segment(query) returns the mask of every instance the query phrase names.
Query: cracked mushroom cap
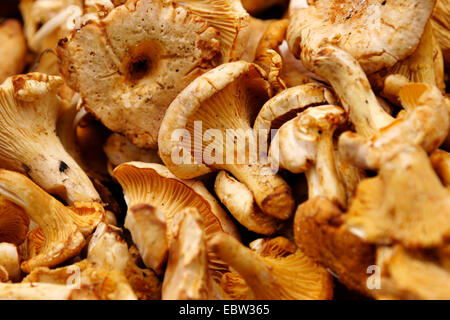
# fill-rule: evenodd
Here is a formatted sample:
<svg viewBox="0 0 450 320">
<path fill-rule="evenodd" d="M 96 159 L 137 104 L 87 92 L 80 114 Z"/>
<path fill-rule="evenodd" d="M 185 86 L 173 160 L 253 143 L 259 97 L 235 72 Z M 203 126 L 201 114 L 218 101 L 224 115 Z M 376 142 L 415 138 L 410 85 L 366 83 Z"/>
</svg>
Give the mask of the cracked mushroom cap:
<svg viewBox="0 0 450 320">
<path fill-rule="evenodd" d="M 367 268 L 375 264 L 375 248 L 373 245 L 366 243 L 347 229 L 343 223 L 343 213 L 337 205 L 325 197 L 314 197 L 301 204 L 297 209 L 295 217 L 294 226 L 295 240 L 300 249 L 308 256 L 319 264 L 333 272 L 341 282 L 351 289 L 356 290 L 364 294 L 368 294 L 366 283 L 368 277 Z"/>
<path fill-rule="evenodd" d="M 75 161 L 65 150 L 56 134 L 56 124 L 61 105 L 57 92 L 63 83 L 62 78 L 38 73 L 31 73 L 24 75 L 18 75 L 8 78 L 0 87 L 0 162 L 3 168 L 18 171 L 27 175 L 49 193 L 57 194 L 71 205 L 76 201 L 100 201 L 100 198 L 92 183 L 84 172 Z"/>
<path fill-rule="evenodd" d="M 134 0 L 112 10 L 107 17 L 98 21 L 90 21 L 67 38 L 60 41 L 57 52 L 61 60 L 60 70 L 70 87 L 79 92 L 85 101 L 87 109 L 91 112 L 107 127 L 113 131 L 125 134 L 136 146 L 156 148 L 158 131 L 166 110 L 174 98 L 194 79 L 215 65 L 219 50 L 218 32 L 205 21 L 184 8 L 167 1 Z"/>
<path fill-rule="evenodd" d="M 13 19 L 10 19 L 0 22 L 0 42 L 2 45 L 0 48 L 0 55 L 2 58 L 2 64 L 0 68 L 0 83 L 10 76 L 21 73 L 25 66 L 25 58 L 27 50 L 25 37 L 20 22 Z"/>
<path fill-rule="evenodd" d="M 340 181 L 338 174 L 334 155 L 335 151 L 334 144 L 334 131 L 346 123 L 346 118 L 344 110 L 337 106 L 327 105 L 310 108 L 302 112 L 295 118 L 284 124 L 280 129 L 271 144 L 269 156 L 272 162 L 294 173 L 305 173 L 308 181 L 308 192 L 310 197 L 323 195 L 345 207 L 346 203 L 346 194 L 344 186 Z"/>
<path fill-rule="evenodd" d="M 18 245 L 22 244 L 26 239 L 29 230 L 30 220 L 27 214 L 24 209 L 3 197 L 0 195 L 0 242 L 5 242 L 12 243 Z"/>
<path fill-rule="evenodd" d="M 174 215 L 183 208 L 193 207 L 197 209 L 203 220 L 206 235 L 208 239 L 217 232 L 226 232 L 230 234 L 234 237 L 239 238 L 239 235 L 233 223 L 215 199 L 207 190 L 201 182 L 192 180 L 181 180 L 175 177 L 166 167 L 156 164 L 147 164 L 134 162 L 120 165 L 114 171 L 114 175 L 123 188 L 128 208 L 133 208 L 134 205 L 148 204 L 158 209 L 164 214 L 167 227 L 167 238 L 170 247 L 173 230 L 172 226 Z M 229 269 L 224 263 L 220 261 L 211 253 L 210 258 L 211 267 L 221 274 L 223 270 Z"/>
<path fill-rule="evenodd" d="M 274 243 L 265 244 L 257 243 L 255 252 L 246 247 L 235 239 L 225 234 L 216 234 L 208 245 L 223 259 L 234 269 L 239 273 L 253 293 L 254 299 L 263 300 L 316 300 L 331 299 L 333 294 L 331 276 L 326 270 L 318 265 L 301 251 L 297 249 L 292 254 L 289 245 L 286 249 L 285 241 L 279 242 L 276 239 Z M 282 246 L 279 251 L 277 246 Z"/>
<path fill-rule="evenodd" d="M 245 53 L 247 43 L 250 36 L 250 16 L 243 7 L 240 0 L 174 0 L 174 2 L 189 9 L 193 13 L 206 21 L 219 32 L 218 39 L 220 40 L 221 54 L 221 62 L 225 63 L 232 61 L 240 60 Z"/>
<path fill-rule="evenodd" d="M 242 61 L 222 65 L 195 79 L 171 104 L 161 126 L 159 140 L 159 153 L 164 163 L 178 178 L 191 179 L 216 170 L 226 170 L 243 183 L 251 190 L 259 207 L 265 213 L 280 219 L 288 219 L 292 213 L 294 202 L 292 198 L 290 188 L 282 178 L 272 173 L 267 164 L 258 160 L 258 155 L 268 150 L 257 150 L 258 133 L 251 128 L 257 113 L 262 105 L 268 98 L 268 85 L 264 78 L 264 71 L 256 65 Z M 212 136 L 203 140 L 204 134 Z M 202 155 L 200 160 L 198 154 Z"/>
<path fill-rule="evenodd" d="M 377 259 L 376 264 L 381 268 L 381 277 L 380 290 L 374 290 L 375 296 L 379 299 L 389 299 L 402 300 L 406 299 L 413 300 L 446 300 L 450 299 L 450 270 L 437 259 L 431 255 L 419 250 L 408 250 L 399 245 L 391 247 L 379 247 L 377 250 Z"/>
<path fill-rule="evenodd" d="M 132 239 L 136 246 L 145 265 L 154 270 L 156 274 L 160 275 L 163 273 L 168 254 L 168 249 L 166 221 L 164 214 L 156 208 L 147 204 L 138 204 L 131 207 L 127 212 L 124 225 L 131 233 Z"/>
<path fill-rule="evenodd" d="M 55 266 L 76 255 L 80 252 L 85 243 L 85 239 L 70 216 L 74 213 L 23 175 L 18 173 L 1 169 L 0 172 L 0 194 L 8 200 L 24 209 L 31 219 L 39 225 L 45 237 L 45 241 L 37 255 L 31 257 L 27 260 L 22 262 L 21 266 L 22 270 L 28 273 L 33 269 L 40 266 L 46 266 L 50 267 Z"/>
<path fill-rule="evenodd" d="M 409 146 L 399 151 L 381 166 L 378 176 L 364 180 L 359 184 L 345 218 L 345 224 L 353 233 L 369 243 L 380 244 L 389 244 L 397 242 L 408 248 L 427 248 L 439 246 L 446 242 L 450 234 L 450 190 L 444 187 L 435 172 L 425 151 L 419 147 Z"/>
<path fill-rule="evenodd" d="M 19 281 L 21 276 L 20 262 L 21 258 L 20 256 L 18 247 L 14 244 L 8 243 L 2 242 L 4 243 L 0 243 L 0 266 L 4 268 L 7 272 L 8 280 L 15 282 Z"/>
<path fill-rule="evenodd" d="M 245 184 L 241 183 L 231 176 L 225 171 L 220 171 L 217 176 L 215 182 L 214 189 L 219 199 L 225 206 L 237 221 L 249 230 L 253 232 L 265 235 L 272 235 L 280 229 L 282 225 L 282 221 L 277 219 L 262 212 L 255 202 L 253 195 Z"/>
<path fill-rule="evenodd" d="M 372 0 L 365 1 L 339 0 L 320 0 L 320 1 L 309 2 L 308 8 L 294 10 L 291 15 L 291 23 L 288 28 L 287 38 L 291 51 L 298 57 L 301 53 L 303 62 L 309 64 L 308 57 L 313 52 L 328 44 L 344 50 L 354 57 L 361 65 L 365 72 L 369 74 L 378 71 L 383 68 L 393 66 L 396 62 L 405 58 L 413 53 L 419 43 L 426 24 L 433 11 L 436 0 L 404 0 L 394 1 Z"/>
<path fill-rule="evenodd" d="M 162 300 L 200 300 L 217 299 L 218 292 L 216 291 L 209 266 L 208 257 L 207 238 L 203 223 L 203 219 L 196 208 L 187 208 L 179 212 L 174 216 L 173 227 L 173 238 L 170 245 L 168 262 L 164 277 L 162 289 Z"/>
</svg>

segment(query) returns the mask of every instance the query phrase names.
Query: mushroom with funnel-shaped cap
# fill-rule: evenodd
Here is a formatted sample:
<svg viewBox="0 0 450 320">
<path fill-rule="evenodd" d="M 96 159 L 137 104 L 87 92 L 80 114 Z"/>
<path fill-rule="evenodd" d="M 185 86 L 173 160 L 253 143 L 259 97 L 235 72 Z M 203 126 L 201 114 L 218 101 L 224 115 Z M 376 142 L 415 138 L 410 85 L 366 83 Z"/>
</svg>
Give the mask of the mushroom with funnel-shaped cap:
<svg viewBox="0 0 450 320">
<path fill-rule="evenodd" d="M 162 299 L 167 300 L 204 300 L 221 298 L 221 293 L 218 286 L 212 277 L 210 268 L 209 270 L 207 240 L 202 217 L 196 208 L 187 208 L 175 214 L 173 222 L 173 238 L 170 245 L 168 262 L 164 277 L 162 292 Z"/>
<path fill-rule="evenodd" d="M 436 172 L 441 179 L 442 183 L 447 187 L 450 186 L 450 153 L 443 150 L 437 150 L 431 154 L 430 159 L 431 162 Z"/>
<path fill-rule="evenodd" d="M 71 205 L 76 201 L 100 201 L 100 198 L 92 183 L 80 167 L 65 150 L 56 134 L 56 124 L 61 102 L 57 95 L 57 91 L 63 83 L 62 78 L 38 73 L 31 73 L 24 75 L 18 75 L 8 78 L 0 87 L 0 163 L 5 168 L 25 173 L 45 190 L 58 195 Z"/>
<path fill-rule="evenodd" d="M 214 197 L 210 194 L 203 184 L 199 181 L 178 179 L 164 166 L 156 164 L 147 164 L 134 162 L 120 165 L 114 171 L 114 176 L 122 186 L 127 204 L 128 208 L 130 209 L 137 205 L 145 204 L 150 205 L 161 211 L 164 215 L 167 229 L 167 240 L 169 247 L 172 239 L 172 224 L 174 215 L 179 211 L 185 208 L 192 207 L 196 208 L 203 219 L 206 236 L 208 239 L 215 233 L 224 231 L 239 239 L 239 235 L 233 223 Z M 209 260 L 210 267 L 220 278 L 224 271 L 228 271 L 228 266 L 214 256 L 214 253 L 210 252 Z"/>
<path fill-rule="evenodd" d="M 13 19 L 9 19 L 5 21 L 0 21 L 0 42 L 2 45 L 0 48 L 0 55 L 3 59 L 0 69 L 0 83 L 10 76 L 21 73 L 25 66 L 25 59 L 27 51 L 26 42 L 22 27 L 19 21 Z"/>
<path fill-rule="evenodd" d="M 287 219 L 291 216 L 294 204 L 290 188 L 281 177 L 271 172 L 267 162 L 259 161 L 259 153 L 267 151 L 258 149 L 258 133 L 251 128 L 258 111 L 268 98 L 268 85 L 264 78 L 264 71 L 254 64 L 241 61 L 222 65 L 195 79 L 171 104 L 162 123 L 159 135 L 159 153 L 164 163 L 178 178 L 191 179 L 216 170 L 226 170 L 251 190 L 256 202 L 263 212 L 280 219 Z M 209 137 L 212 142 L 208 144 L 203 137 Z"/>
<path fill-rule="evenodd" d="M 234 178 L 224 171 L 220 171 L 217 176 L 215 182 L 214 189 L 219 199 L 226 207 L 237 221 L 249 230 L 256 233 L 267 235 L 272 235 L 280 229 L 282 225 L 282 221 L 277 219 L 262 212 L 255 202 L 253 195 L 246 185 L 238 181 Z"/>
<path fill-rule="evenodd" d="M 98 21 L 90 21 L 74 32 L 66 39 L 60 40 L 57 52 L 61 60 L 60 70 L 69 86 L 80 93 L 86 104 L 86 109 L 93 113 L 104 125 L 113 131 L 124 134 L 135 144 L 140 147 L 156 148 L 158 131 L 167 108 L 178 93 L 197 77 L 215 66 L 219 55 L 219 47 L 218 32 L 205 21 L 184 8 L 167 1 L 133 0 L 112 10 L 105 18 Z"/>
<path fill-rule="evenodd" d="M 20 263 L 21 258 L 18 247 L 14 244 L 8 243 L 2 242 L 4 243 L 0 243 L 0 266 L 4 268 L 7 272 L 8 280 L 15 282 L 19 281 L 21 276 L 21 272 Z"/>
</svg>

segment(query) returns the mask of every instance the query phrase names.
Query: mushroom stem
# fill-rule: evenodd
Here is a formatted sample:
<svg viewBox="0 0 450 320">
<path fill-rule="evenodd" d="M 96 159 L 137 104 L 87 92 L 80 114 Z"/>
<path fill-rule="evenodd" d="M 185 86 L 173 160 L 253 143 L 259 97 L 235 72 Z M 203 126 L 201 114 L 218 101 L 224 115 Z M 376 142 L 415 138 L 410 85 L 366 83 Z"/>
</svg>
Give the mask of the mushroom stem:
<svg viewBox="0 0 450 320">
<path fill-rule="evenodd" d="M 256 202 L 263 212 L 276 218 L 284 220 L 288 219 L 292 214 L 295 202 L 292 196 L 290 187 L 281 177 L 275 174 L 271 173 L 270 168 L 266 168 L 260 165 L 233 165 L 224 165 L 224 169 L 231 173 L 240 181 L 247 185 L 247 186 L 253 193 Z"/>
<path fill-rule="evenodd" d="M 321 49 L 317 54 L 313 61 L 314 71 L 329 81 L 336 92 L 358 133 L 366 137 L 370 137 L 380 129 L 390 124 L 394 119 L 388 114 L 383 109 L 378 102 L 376 97 L 372 90 L 366 75 L 357 60 L 348 53 L 335 47 L 328 46 Z"/>
<path fill-rule="evenodd" d="M 225 234 L 216 234 L 208 244 L 212 250 L 232 267 L 240 274 L 252 291 L 256 300 L 297 300 L 320 299 L 328 299 L 332 297 L 331 282 L 330 276 L 326 270 L 316 264 L 295 247 L 295 252 L 289 254 L 290 250 L 286 251 L 283 247 L 275 246 L 274 250 L 269 249 L 265 252 L 262 252 L 256 253 L 243 245 L 233 238 Z M 279 253 L 284 251 L 287 255 L 282 254 L 278 256 L 277 251 Z"/>
<path fill-rule="evenodd" d="M 337 203 L 343 207 L 346 207 L 346 193 L 344 185 L 340 180 L 337 172 L 334 154 L 333 139 L 334 129 L 330 131 L 325 131 L 320 135 L 317 146 L 317 151 L 315 165 L 309 167 L 305 173 L 308 185 L 308 192 L 309 198 L 312 198 L 320 196 L 325 196 L 330 200 Z"/>
</svg>

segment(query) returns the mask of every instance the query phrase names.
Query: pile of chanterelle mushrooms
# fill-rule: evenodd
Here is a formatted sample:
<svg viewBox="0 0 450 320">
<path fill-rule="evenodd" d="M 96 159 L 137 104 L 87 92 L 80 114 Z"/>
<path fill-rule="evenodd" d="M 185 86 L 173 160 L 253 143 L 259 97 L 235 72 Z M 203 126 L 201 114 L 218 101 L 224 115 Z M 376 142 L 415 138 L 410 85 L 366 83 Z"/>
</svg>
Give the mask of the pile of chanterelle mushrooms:
<svg viewBox="0 0 450 320">
<path fill-rule="evenodd" d="M 9 18 L 0 25 L 0 299 L 331 299 L 337 281 L 362 295 L 377 299 L 450 299 L 450 101 L 445 89 L 445 68 L 450 66 L 450 0 L 292 0 L 282 19 L 264 20 L 255 17 L 276 5 L 287 8 L 288 0 L 23 0 L 19 2 L 24 25 Z M 266 154 L 253 160 L 251 150 L 266 145 Z M 228 161 L 231 154 L 244 161 Z"/>
</svg>

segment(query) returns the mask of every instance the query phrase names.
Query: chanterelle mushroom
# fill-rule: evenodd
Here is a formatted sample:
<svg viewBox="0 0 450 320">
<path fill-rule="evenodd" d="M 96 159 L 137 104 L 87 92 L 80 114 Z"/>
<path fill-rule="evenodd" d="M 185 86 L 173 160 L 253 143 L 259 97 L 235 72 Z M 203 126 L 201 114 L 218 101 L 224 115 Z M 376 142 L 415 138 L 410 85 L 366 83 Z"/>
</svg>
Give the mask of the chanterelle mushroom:
<svg viewBox="0 0 450 320">
<path fill-rule="evenodd" d="M 38 73 L 32 73 L 24 75 L 19 75 L 8 78 L 0 87 L 0 164 L 5 168 L 21 172 L 28 175 L 38 184 L 48 192 L 59 195 L 70 204 L 76 201 L 100 201 L 100 197 L 89 179 L 79 166 L 65 150 L 56 134 L 56 123 L 61 102 L 57 95 L 57 91 L 63 82 L 61 78 Z"/>
<path fill-rule="evenodd" d="M 348 0 L 341 1 L 329 0 L 327 1 L 315 1 L 306 8 L 293 11 L 287 34 L 287 39 L 291 50 L 296 56 L 300 57 L 307 68 L 323 77 L 332 84 L 357 132 L 367 137 L 371 136 L 377 130 L 390 124 L 393 120 L 388 114 L 384 113 L 371 89 L 365 73 L 370 74 L 385 68 L 393 66 L 396 62 L 405 58 L 412 54 L 418 45 L 435 4 L 435 0 L 389 1 L 370 0 L 357 2 Z"/>
<path fill-rule="evenodd" d="M 330 274 L 323 268 L 318 265 L 301 251 L 295 248 L 294 250 L 286 250 L 283 245 L 279 250 L 280 245 L 276 239 L 269 240 L 268 243 L 262 243 L 263 247 L 259 248 L 261 243 L 255 243 L 256 252 L 250 250 L 233 238 L 225 234 L 216 234 L 209 244 L 214 251 L 240 274 L 250 288 L 253 296 L 248 298 L 263 300 L 288 300 L 331 299 L 333 294 L 332 289 L 332 282 Z"/>
<path fill-rule="evenodd" d="M 8 77 L 22 72 L 25 65 L 26 43 L 23 31 L 20 22 L 12 19 L 9 19 L 0 23 L 0 42 L 2 45 L 0 48 L 0 55 L 2 58 L 2 63 L 0 69 L 0 84 Z"/>
<path fill-rule="evenodd" d="M 17 205 L 23 208 L 33 221 L 39 225 L 45 236 L 45 241 L 41 249 L 37 255 L 30 257 L 21 264 L 22 270 L 29 272 L 36 267 L 41 266 L 55 266 L 80 252 L 85 243 L 84 238 L 71 216 L 76 214 L 56 200 L 23 175 L 18 173 L 1 169 L 0 172 L 0 194 L 7 199 Z"/>
<path fill-rule="evenodd" d="M 208 259 L 207 240 L 202 217 L 196 208 L 187 208 L 175 214 L 173 223 L 172 232 L 173 239 L 170 246 L 168 264 L 165 272 L 162 290 L 162 299 L 167 300 L 203 300 L 220 298 L 220 291 L 212 277 L 209 267 Z"/>
<path fill-rule="evenodd" d="M 70 87 L 79 92 L 86 103 L 86 108 L 93 113 L 111 130 L 125 134 L 132 142 L 141 147 L 156 147 L 158 130 L 166 109 L 179 92 L 198 76 L 215 65 L 219 52 L 218 32 L 203 20 L 186 9 L 167 1 L 133 0 L 112 10 L 104 19 L 88 22 L 66 39 L 60 41 L 57 51 L 61 61 L 60 70 Z"/>
<path fill-rule="evenodd" d="M 159 135 L 159 153 L 163 161 L 177 177 L 187 179 L 194 178 L 218 169 L 228 171 L 252 191 L 256 202 L 263 212 L 280 219 L 287 219 L 291 216 L 294 204 L 290 188 L 280 176 L 273 174 L 267 164 L 259 159 L 259 154 L 268 150 L 258 150 L 258 133 L 252 129 L 254 119 L 261 106 L 268 98 L 268 85 L 263 76 L 264 72 L 254 64 L 241 61 L 222 65 L 195 79 L 171 104 L 163 120 Z"/>
<path fill-rule="evenodd" d="M 427 248 L 441 245 L 450 235 L 450 190 L 444 187 L 432 167 L 429 159 L 424 151 L 418 147 L 410 146 L 398 152 L 382 164 L 377 177 L 364 180 L 359 184 L 345 219 L 346 223 L 352 232 L 369 242 L 374 243 L 389 244 L 393 241 L 397 241 L 408 247 L 418 247 Z"/>
<path fill-rule="evenodd" d="M 268 9 L 274 6 L 279 5 L 283 7 L 286 7 L 289 1 L 285 0 L 242 0 L 242 4 L 244 7 L 250 14 L 255 15 L 259 14 Z"/>
<path fill-rule="evenodd" d="M 165 217 L 167 228 L 167 238 L 170 246 L 172 235 L 172 224 L 173 216 L 179 211 L 188 207 L 195 207 L 203 218 L 206 236 L 208 239 L 215 233 L 224 231 L 235 237 L 239 238 L 236 228 L 230 219 L 214 198 L 207 190 L 201 182 L 190 180 L 181 180 L 175 177 L 166 167 L 156 164 L 147 164 L 134 162 L 120 165 L 114 171 L 114 176 L 122 186 L 124 191 L 126 201 L 129 209 L 136 205 L 147 204 L 152 206 L 161 211 Z M 210 252 L 209 262 L 211 268 L 221 275 L 223 271 L 229 268 Z"/>
<path fill-rule="evenodd" d="M 250 36 L 250 16 L 243 7 L 240 0 L 174 0 L 174 2 L 186 7 L 192 12 L 206 21 L 213 27 L 219 31 L 218 37 L 220 41 L 221 53 L 221 62 L 227 62 L 240 60 L 245 53 L 246 46 Z"/>
<path fill-rule="evenodd" d="M 364 242 L 358 237 L 350 232 L 343 223 L 343 213 L 337 205 L 325 197 L 314 197 L 301 204 L 296 211 L 294 226 L 295 239 L 298 246 L 308 256 L 321 265 L 332 271 L 336 275 L 340 281 L 350 288 L 365 294 L 370 295 L 366 284 L 369 276 L 367 272 L 369 267 L 375 264 L 375 250 L 374 246 Z"/>
<path fill-rule="evenodd" d="M 334 133 L 336 129 L 346 123 L 345 113 L 343 109 L 336 106 L 327 105 L 310 108 L 299 114 L 296 118 L 285 123 L 280 129 L 270 147 L 270 158 L 272 162 L 279 163 L 279 166 L 288 170 L 294 173 L 300 173 L 305 172 L 308 183 L 308 192 L 310 198 L 317 196 L 325 196 L 344 207 L 346 206 L 346 194 L 344 186 L 339 179 L 334 156 L 335 151 L 334 144 Z"/>
</svg>

